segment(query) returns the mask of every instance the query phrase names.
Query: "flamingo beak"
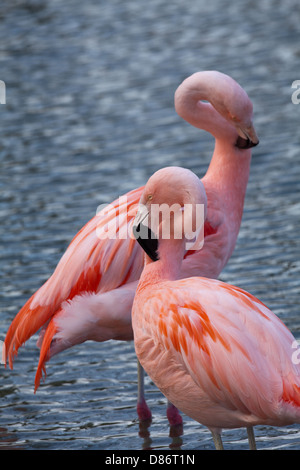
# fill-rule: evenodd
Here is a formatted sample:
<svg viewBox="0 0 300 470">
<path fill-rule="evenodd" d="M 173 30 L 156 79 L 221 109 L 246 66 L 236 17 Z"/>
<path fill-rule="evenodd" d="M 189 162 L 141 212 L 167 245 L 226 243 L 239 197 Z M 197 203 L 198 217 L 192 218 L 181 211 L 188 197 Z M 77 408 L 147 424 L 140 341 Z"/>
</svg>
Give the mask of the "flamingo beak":
<svg viewBox="0 0 300 470">
<path fill-rule="evenodd" d="M 141 205 L 139 208 L 134 221 L 132 229 L 134 237 L 145 252 L 149 256 L 152 261 L 156 261 L 159 259 L 158 252 L 158 240 L 155 236 L 152 230 L 147 225 L 142 223 L 145 219 L 149 217 L 149 213 L 146 206 Z"/>
<path fill-rule="evenodd" d="M 236 142 L 236 146 L 240 149 L 248 149 L 258 145 L 259 141 L 256 132 L 252 123 L 247 127 L 239 127 L 237 130 L 239 135 Z"/>
</svg>

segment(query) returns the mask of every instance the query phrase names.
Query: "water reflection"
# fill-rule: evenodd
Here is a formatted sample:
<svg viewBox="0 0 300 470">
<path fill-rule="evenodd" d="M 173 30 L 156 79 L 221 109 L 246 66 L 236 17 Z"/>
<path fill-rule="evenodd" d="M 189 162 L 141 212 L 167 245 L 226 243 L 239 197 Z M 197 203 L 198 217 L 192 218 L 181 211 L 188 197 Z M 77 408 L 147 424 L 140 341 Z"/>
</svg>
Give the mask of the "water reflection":
<svg viewBox="0 0 300 470">
<path fill-rule="evenodd" d="M 152 450 L 156 448 L 154 443 L 151 437 L 151 427 L 152 419 L 149 420 L 139 421 L 139 436 L 143 439 L 141 447 L 142 450 Z M 182 437 L 183 433 L 183 424 L 179 424 L 175 425 L 169 425 L 169 436 L 171 440 L 169 444 L 169 448 L 173 450 L 180 450 L 183 443 Z M 154 440 L 155 442 L 155 437 Z"/>
<path fill-rule="evenodd" d="M 24 449 L 24 446 L 20 445 L 18 442 L 18 438 L 13 435 L 14 434 L 9 433 L 7 429 L 3 427 L 0 427 L 0 449 L 3 450 L 20 450 Z"/>
</svg>

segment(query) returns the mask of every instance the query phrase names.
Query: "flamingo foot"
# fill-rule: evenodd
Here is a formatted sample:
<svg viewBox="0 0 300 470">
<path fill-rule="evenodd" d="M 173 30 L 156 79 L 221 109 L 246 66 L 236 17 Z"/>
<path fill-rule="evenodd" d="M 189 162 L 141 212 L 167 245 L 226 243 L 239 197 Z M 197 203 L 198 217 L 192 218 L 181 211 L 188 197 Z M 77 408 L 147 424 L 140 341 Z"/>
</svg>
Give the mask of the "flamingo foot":
<svg viewBox="0 0 300 470">
<path fill-rule="evenodd" d="M 183 433 L 183 421 L 181 416 L 178 410 L 172 403 L 168 402 L 167 411 L 167 416 L 170 426 L 170 431 L 169 435 L 173 438 L 181 436 Z"/>
</svg>

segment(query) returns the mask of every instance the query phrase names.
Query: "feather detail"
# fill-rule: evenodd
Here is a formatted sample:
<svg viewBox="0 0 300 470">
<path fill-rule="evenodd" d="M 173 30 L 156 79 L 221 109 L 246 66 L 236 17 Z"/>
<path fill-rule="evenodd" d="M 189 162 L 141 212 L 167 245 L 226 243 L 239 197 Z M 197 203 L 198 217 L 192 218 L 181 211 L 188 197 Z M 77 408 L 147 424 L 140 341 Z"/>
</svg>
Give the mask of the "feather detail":
<svg viewBox="0 0 300 470">
<path fill-rule="evenodd" d="M 280 421 L 283 425 L 289 421 L 293 409 L 293 420 L 300 421 L 300 368 L 291 362 L 292 343 L 296 340 L 279 318 L 270 311 L 263 303 L 242 289 L 215 280 L 202 278 L 190 278 L 176 281 L 163 281 L 149 293 L 149 289 L 139 291 L 133 307 L 133 327 L 135 334 L 136 351 L 143 367 L 160 389 L 164 391 L 168 380 L 181 382 L 176 374 L 183 373 L 187 382 L 189 376 L 197 388 L 200 397 L 212 407 L 222 407 L 224 416 L 224 428 L 227 410 L 236 410 L 239 414 L 238 418 L 232 417 L 232 427 L 246 425 L 247 421 L 271 423 Z M 195 410 L 192 417 L 209 426 L 205 412 L 194 404 Z M 189 406 L 185 409 L 172 393 L 167 397 L 176 406 L 189 415 Z M 155 364 L 160 364 L 166 374 L 160 375 Z M 167 380 L 169 367 L 173 372 Z M 155 340 L 150 349 L 150 338 Z M 168 363 L 164 364 L 164 357 L 168 357 Z M 175 373 L 173 364 L 178 364 Z M 277 411 L 281 407 L 280 419 Z M 295 419 L 295 408 L 299 417 Z"/>
<path fill-rule="evenodd" d="M 46 378 L 46 371 L 45 364 L 49 357 L 49 353 L 52 340 L 54 336 L 57 332 L 57 327 L 55 323 L 52 318 L 49 323 L 44 335 L 40 351 L 40 356 L 38 365 L 35 378 L 35 387 L 34 392 L 35 394 L 40 384 L 42 378 L 44 373 L 44 378 Z"/>
<path fill-rule="evenodd" d="M 122 225 L 122 230 L 129 232 L 137 209 L 137 205 L 143 188 L 139 188 L 127 194 L 121 201 L 117 200 L 110 206 L 110 210 L 105 211 L 92 218 L 78 233 L 73 239 L 51 277 L 28 300 L 15 317 L 10 326 L 5 339 L 5 362 L 9 361 L 9 366 L 13 369 L 13 362 L 19 348 L 48 321 L 61 307 L 62 302 L 69 300 L 84 292 L 105 292 L 119 287 L 126 282 L 131 282 L 138 279 L 143 267 L 143 252 L 133 238 L 128 237 L 123 239 L 101 239 L 99 232 L 118 214 L 127 214 L 120 223 L 119 232 Z"/>
</svg>

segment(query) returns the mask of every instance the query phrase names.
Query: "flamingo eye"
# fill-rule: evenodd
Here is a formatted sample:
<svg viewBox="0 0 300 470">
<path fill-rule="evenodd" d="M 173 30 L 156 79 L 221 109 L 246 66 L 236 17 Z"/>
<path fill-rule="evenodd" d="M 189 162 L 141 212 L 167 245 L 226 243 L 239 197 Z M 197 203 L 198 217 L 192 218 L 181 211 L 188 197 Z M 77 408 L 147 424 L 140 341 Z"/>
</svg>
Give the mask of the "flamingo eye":
<svg viewBox="0 0 300 470">
<path fill-rule="evenodd" d="M 151 201 L 153 199 L 153 195 L 151 194 L 149 194 L 147 199 L 149 200 L 147 201 Z"/>
</svg>

